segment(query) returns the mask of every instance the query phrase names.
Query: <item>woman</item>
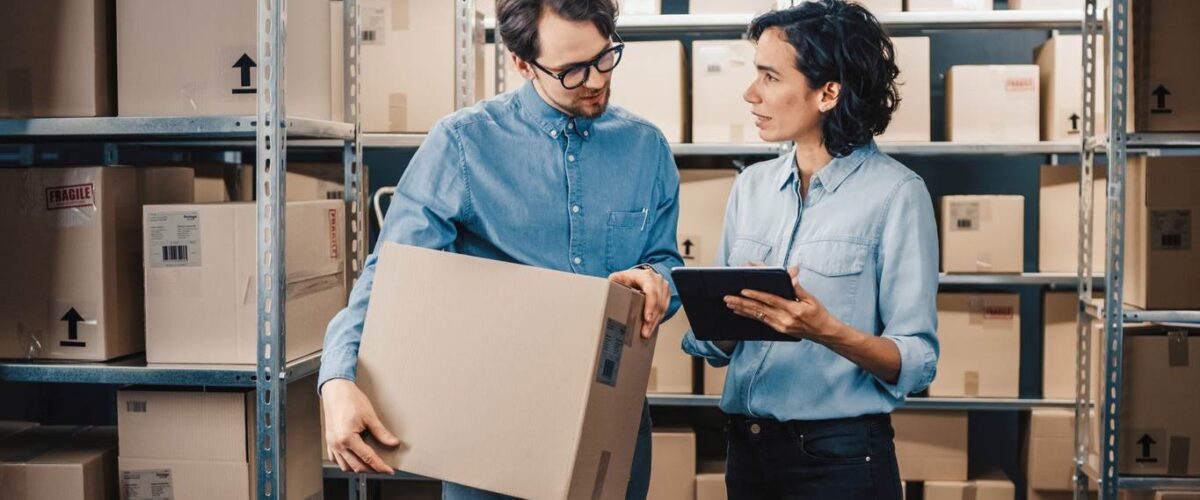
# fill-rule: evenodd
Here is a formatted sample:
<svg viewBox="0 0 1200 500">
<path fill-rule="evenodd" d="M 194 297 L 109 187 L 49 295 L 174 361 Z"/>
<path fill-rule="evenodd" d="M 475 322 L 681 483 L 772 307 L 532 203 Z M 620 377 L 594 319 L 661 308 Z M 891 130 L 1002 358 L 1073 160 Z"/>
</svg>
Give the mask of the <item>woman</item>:
<svg viewBox="0 0 1200 500">
<path fill-rule="evenodd" d="M 728 308 L 802 341 L 796 342 L 703 342 L 690 333 L 684 338 L 684 351 L 704 357 L 715 366 L 729 365 L 720 408 L 731 415 L 726 480 L 730 499 L 900 499 L 901 493 L 889 413 L 902 404 L 907 394 L 924 389 L 933 379 L 937 363 L 936 312 L 938 245 L 931 198 L 921 178 L 876 148 L 872 137 L 883 132 L 898 104 L 893 46 L 874 17 L 859 5 L 836 0 L 817 0 L 786 10 L 766 13 L 753 21 L 748 34 L 756 43 L 757 77 L 744 94 L 764 141 L 795 141 L 794 153 L 749 167 L 739 176 L 728 204 L 720 259 L 727 267 L 759 263 L 790 268 L 797 299 L 789 300 L 751 290 L 724 299 Z"/>
</svg>

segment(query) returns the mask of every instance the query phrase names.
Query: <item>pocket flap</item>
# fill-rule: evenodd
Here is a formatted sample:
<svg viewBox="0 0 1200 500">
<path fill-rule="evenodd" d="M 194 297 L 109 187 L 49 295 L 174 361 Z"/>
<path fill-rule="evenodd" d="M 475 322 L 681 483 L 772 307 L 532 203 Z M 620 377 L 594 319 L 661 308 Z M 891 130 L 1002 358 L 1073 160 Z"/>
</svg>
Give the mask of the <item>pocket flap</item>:
<svg viewBox="0 0 1200 500">
<path fill-rule="evenodd" d="M 825 276 L 841 276 L 861 273 L 864 268 L 868 249 L 868 245 L 859 242 L 839 240 L 824 240 L 799 244 L 798 262 L 801 266 Z"/>
</svg>

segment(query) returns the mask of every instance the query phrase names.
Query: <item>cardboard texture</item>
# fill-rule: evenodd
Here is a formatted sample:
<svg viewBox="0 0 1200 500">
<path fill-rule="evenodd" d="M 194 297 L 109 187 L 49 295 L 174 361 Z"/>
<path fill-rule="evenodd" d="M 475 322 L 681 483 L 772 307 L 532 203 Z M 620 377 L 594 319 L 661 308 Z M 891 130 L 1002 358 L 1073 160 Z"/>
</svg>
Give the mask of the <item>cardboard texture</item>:
<svg viewBox="0 0 1200 500">
<path fill-rule="evenodd" d="M 256 49 L 257 3 L 240 0 L 216 0 L 201 2 L 186 0 L 116 0 L 118 111 L 119 116 L 175 116 L 254 115 L 256 111 L 259 63 Z M 331 116 L 331 81 L 330 10 L 328 0 L 295 0 L 288 3 L 286 66 L 288 116 L 329 120 Z"/>
<path fill-rule="evenodd" d="M 22 285 L 0 287 L 0 357 L 103 361 L 144 350 L 142 311 L 142 287 L 140 231 L 140 210 L 144 203 L 187 202 L 192 198 L 192 172 L 186 168 L 140 169 L 100 167 L 0 169 L 0 233 L 21 236 L 0 247 L 0 260 L 21 264 L 0 266 L 0 283 Z"/>
<path fill-rule="evenodd" d="M 777 5 L 776 0 L 754 0 L 750 1 L 742 0 L 689 0 L 688 4 L 689 14 L 760 14 L 775 9 Z"/>
<path fill-rule="evenodd" d="M 0 498 L 8 500 L 114 500 L 117 494 L 116 471 L 116 431 L 111 427 L 36 426 L 0 441 Z"/>
<path fill-rule="evenodd" d="M 1015 498 L 1015 487 L 1011 481 L 991 479 L 987 480 L 955 481 L 927 481 L 924 485 L 924 500 L 1011 500 Z"/>
<path fill-rule="evenodd" d="M 942 271 L 949 273 L 1019 273 L 1023 271 L 1024 261 L 1024 197 L 1017 195 L 953 195 L 941 197 L 939 211 Z"/>
<path fill-rule="evenodd" d="M 386 462 L 408 472 L 524 498 L 624 498 L 655 342 L 639 336 L 643 297 L 639 293 L 602 279 L 387 243 L 382 246 L 359 354 L 358 384 L 373 403 L 383 423 L 405 443 L 400 449 L 378 449 Z M 429 385 L 430 376 L 442 379 L 444 384 Z M 537 300 L 530 300 L 529 290 L 539 290 Z"/>
<path fill-rule="evenodd" d="M 1130 2 L 1129 39 L 1132 80 L 1128 88 L 1129 120 L 1133 132 L 1189 132 L 1200 131 L 1200 90 L 1195 83 L 1200 77 L 1200 66 L 1194 64 L 1194 55 L 1200 51 L 1200 32 L 1195 29 L 1192 20 L 1200 18 L 1200 3 L 1188 0 L 1135 0 Z"/>
<path fill-rule="evenodd" d="M 257 357 L 257 298 L 256 253 L 257 215 L 254 203 L 156 205 L 144 207 L 146 345 L 148 363 L 193 364 L 255 364 Z M 345 305 L 344 266 L 344 202 L 329 200 L 287 203 L 286 247 L 287 299 L 285 310 L 287 331 L 286 360 L 293 360 L 320 350 L 327 322 Z"/>
<path fill-rule="evenodd" d="M 1038 271 L 1043 272 L 1065 273 L 1076 274 L 1078 269 L 1079 207 L 1079 189 L 1080 167 L 1076 165 L 1045 165 L 1040 169 L 1038 248 Z M 1107 239 L 1106 211 L 1107 195 L 1107 180 L 1105 166 L 1093 166 L 1092 204 L 1093 210 L 1093 220 L 1091 244 L 1092 252 L 1091 268 L 1094 274 L 1104 274 L 1104 256 Z"/>
<path fill-rule="evenodd" d="M 743 40 L 731 41 L 697 41 L 692 44 L 692 115 L 692 143 L 762 143 L 749 104 L 744 101 L 743 94 L 757 76 L 754 64 L 755 47 L 751 42 Z"/>
<path fill-rule="evenodd" d="M 1079 141 L 1084 124 L 1083 119 L 1082 58 L 1083 40 L 1081 35 L 1068 35 L 1056 34 L 1034 50 L 1034 59 L 1039 68 L 1040 85 L 1041 137 L 1042 141 Z M 1095 108 L 1095 118 L 1097 125 L 1106 121 L 1106 107 L 1098 104 Z M 1099 92 L 1104 86 L 1098 70 L 1093 87 Z M 1103 66 L 1104 50 L 1096 50 L 1098 60 L 1097 67 Z M 1078 9 L 1083 6 L 1080 0 L 1069 0 L 1076 5 L 1071 9 Z M 1097 48 L 1103 47 L 1103 36 L 1097 39 Z M 1048 10 L 1031 8 L 1025 10 Z"/>
<path fill-rule="evenodd" d="M 992 0 L 905 0 L 906 4 L 905 11 L 988 11 L 993 10 Z"/>
<path fill-rule="evenodd" d="M 1122 383 L 1121 416 L 1118 459 L 1121 474 L 1171 476 L 1200 476 L 1200 421 L 1194 417 L 1200 414 L 1200 398 L 1196 398 L 1196 387 L 1200 386 L 1200 328 L 1126 327 L 1125 332 L 1124 371 Z"/>
<path fill-rule="evenodd" d="M 69 117 L 110 116 L 115 110 L 115 93 L 111 15 L 114 0 L 49 0 L 28 2 L 5 2 L 4 15 L 0 17 L 0 76 L 0 118 Z"/>
<path fill-rule="evenodd" d="M 130 388 L 118 392 L 119 468 L 124 500 L 158 498 L 150 495 L 151 489 L 166 484 L 172 500 L 233 499 L 253 499 L 257 480 L 255 468 L 257 438 L 255 429 L 256 401 L 254 390 L 190 390 L 164 391 L 145 388 Z M 315 376 L 288 384 L 286 407 L 286 486 L 288 497 L 305 499 L 322 498 L 321 462 L 324 451 L 318 448 L 320 428 Z"/>
<path fill-rule="evenodd" d="M 938 333 L 941 349 L 937 376 L 928 388 L 931 397 L 988 397 L 1017 398 L 1019 394 L 1020 324 L 1019 295 L 1004 293 L 974 294 L 969 293 L 939 293 L 937 298 L 938 320 Z"/>
<path fill-rule="evenodd" d="M 1200 239 L 1200 197 L 1195 196 L 1194 187 L 1200 184 L 1200 160 L 1194 157 L 1153 157 L 1136 156 L 1128 158 L 1126 179 L 1125 278 L 1124 300 L 1128 304 L 1145 309 L 1200 309 Z"/>
<path fill-rule="evenodd" d="M 1008 8 L 1011 10 L 1081 10 L 1083 7 L 1083 0 L 1008 0 Z"/>
<path fill-rule="evenodd" d="M 650 484 L 647 498 L 658 500 L 693 500 L 697 499 L 696 484 L 697 458 L 696 451 L 696 434 L 690 429 L 662 429 L 654 431 L 652 435 L 653 447 Z"/>
<path fill-rule="evenodd" d="M 1076 352 L 1078 334 L 1077 327 L 1079 306 L 1077 292 L 1054 292 L 1046 291 L 1043 298 L 1043 382 L 1042 397 L 1049 399 L 1074 399 L 1077 381 Z"/>
<path fill-rule="evenodd" d="M 968 443 L 968 418 L 966 412 L 928 411 L 916 411 L 902 410 L 892 414 L 892 424 L 895 431 L 895 444 L 901 479 L 905 481 L 965 481 L 967 477 Z"/>
<path fill-rule="evenodd" d="M 946 74 L 945 86 L 946 102 L 946 137 L 947 141 L 996 143 L 1011 142 L 1037 142 L 1039 138 L 1039 68 L 1034 65 L 959 65 L 951 67 Z"/>
<path fill-rule="evenodd" d="M 728 496 L 725 481 L 725 465 L 724 461 L 706 461 L 698 464 L 698 472 L 695 477 L 696 489 L 695 500 L 727 500 Z"/>
<path fill-rule="evenodd" d="M 703 395 L 722 395 L 728 367 L 714 367 L 705 362 L 703 372 Z"/>
<path fill-rule="evenodd" d="M 653 359 L 647 387 L 647 393 L 662 393 L 691 394 L 693 390 L 693 357 L 681 350 L 683 336 L 690 330 L 690 325 L 681 307 L 678 312 L 669 320 L 660 325 L 657 335 L 657 341 L 663 344 L 663 349 L 656 349 Z"/>
<path fill-rule="evenodd" d="M 1069 494 L 1074 488 L 1073 478 L 1075 469 L 1074 460 L 1075 419 L 1073 410 L 1053 409 L 1036 409 L 1031 411 L 1028 430 L 1024 437 L 1022 448 L 1022 460 L 1025 466 L 1025 476 L 1029 489 L 1040 494 L 1047 494 L 1056 492 Z"/>
<path fill-rule="evenodd" d="M 616 105 L 653 124 L 660 129 L 668 142 L 680 143 L 685 141 L 684 103 L 685 83 L 684 49 L 680 41 L 627 42 L 619 66 L 611 73 L 611 104 Z"/>
<path fill-rule="evenodd" d="M 892 37 L 895 54 L 895 60 L 900 72 L 898 84 L 901 101 L 885 132 L 876 138 L 878 142 L 929 142 L 931 138 L 930 41 L 928 37 Z"/>
<path fill-rule="evenodd" d="M 364 132 L 428 132 L 438 120 L 454 112 L 456 83 L 454 71 L 455 18 L 453 2 L 437 2 L 410 0 L 365 0 L 360 3 L 362 37 L 360 62 L 362 70 L 360 108 Z M 481 39 L 473 56 L 475 67 L 474 96 L 485 96 L 485 60 L 494 58 L 489 51 L 486 58 Z M 476 2 L 478 6 L 489 2 Z M 333 32 L 341 30 L 340 24 Z"/>
</svg>

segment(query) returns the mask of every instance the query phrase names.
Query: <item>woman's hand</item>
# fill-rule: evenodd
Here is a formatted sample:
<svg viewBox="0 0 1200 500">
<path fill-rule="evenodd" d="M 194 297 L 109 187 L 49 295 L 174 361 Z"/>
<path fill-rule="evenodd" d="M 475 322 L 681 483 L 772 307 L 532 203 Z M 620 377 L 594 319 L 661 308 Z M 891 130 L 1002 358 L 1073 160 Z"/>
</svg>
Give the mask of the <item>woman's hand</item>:
<svg viewBox="0 0 1200 500">
<path fill-rule="evenodd" d="M 743 290 L 740 296 L 729 295 L 725 297 L 726 306 L 738 315 L 760 321 L 778 332 L 798 338 L 819 341 L 826 335 L 833 333 L 836 329 L 838 321 L 824 306 L 820 301 L 801 287 L 797 282 L 798 268 L 792 267 L 788 271 L 791 276 L 796 300 L 790 300 L 771 294 L 753 290 Z"/>
</svg>

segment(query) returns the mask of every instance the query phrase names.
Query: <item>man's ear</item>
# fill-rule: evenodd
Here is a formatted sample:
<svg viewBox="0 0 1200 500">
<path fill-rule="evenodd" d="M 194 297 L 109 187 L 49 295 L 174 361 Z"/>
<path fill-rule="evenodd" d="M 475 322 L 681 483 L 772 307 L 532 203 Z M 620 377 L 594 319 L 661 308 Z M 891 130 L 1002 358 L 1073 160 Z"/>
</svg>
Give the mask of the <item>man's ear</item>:
<svg viewBox="0 0 1200 500">
<path fill-rule="evenodd" d="M 841 84 L 838 82 L 831 82 L 826 83 L 822 88 L 821 97 L 819 105 L 819 109 L 823 113 L 830 111 L 836 107 L 840 99 Z"/>
<path fill-rule="evenodd" d="M 508 54 L 511 62 L 518 72 L 520 74 L 527 80 L 531 80 L 535 77 L 534 73 L 535 69 L 527 62 L 519 58 L 513 53 L 509 52 Z"/>
</svg>

